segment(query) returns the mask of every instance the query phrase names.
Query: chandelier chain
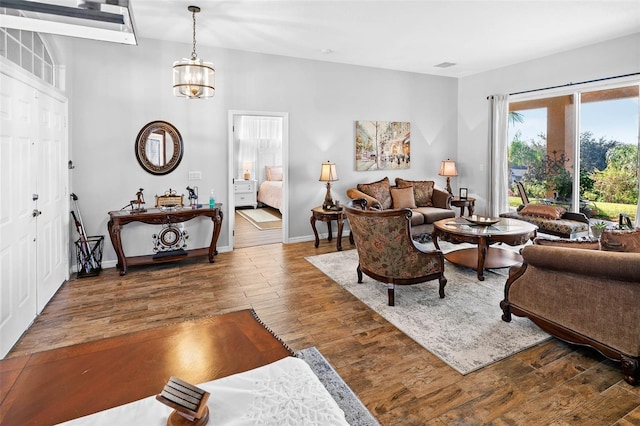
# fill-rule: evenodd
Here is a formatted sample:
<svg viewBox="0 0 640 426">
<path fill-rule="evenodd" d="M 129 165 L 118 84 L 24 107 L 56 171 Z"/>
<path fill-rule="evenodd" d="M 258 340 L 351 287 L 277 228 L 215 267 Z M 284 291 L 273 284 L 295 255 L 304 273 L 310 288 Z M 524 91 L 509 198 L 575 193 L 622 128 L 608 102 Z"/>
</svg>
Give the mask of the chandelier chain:
<svg viewBox="0 0 640 426">
<path fill-rule="evenodd" d="M 195 60 L 197 59 L 196 48 L 196 10 L 193 10 L 192 14 L 193 20 L 193 47 L 191 60 Z"/>
</svg>

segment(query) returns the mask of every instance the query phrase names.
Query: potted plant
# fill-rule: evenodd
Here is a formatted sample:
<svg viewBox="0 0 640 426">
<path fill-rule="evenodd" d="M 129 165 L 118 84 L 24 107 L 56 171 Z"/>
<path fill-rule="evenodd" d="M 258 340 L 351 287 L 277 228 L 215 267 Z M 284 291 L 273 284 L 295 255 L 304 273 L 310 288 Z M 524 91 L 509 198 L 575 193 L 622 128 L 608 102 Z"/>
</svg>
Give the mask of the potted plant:
<svg viewBox="0 0 640 426">
<path fill-rule="evenodd" d="M 607 229 L 607 223 L 604 221 L 597 221 L 592 224 L 591 227 L 592 234 L 595 238 L 599 239 L 603 231 Z"/>
</svg>

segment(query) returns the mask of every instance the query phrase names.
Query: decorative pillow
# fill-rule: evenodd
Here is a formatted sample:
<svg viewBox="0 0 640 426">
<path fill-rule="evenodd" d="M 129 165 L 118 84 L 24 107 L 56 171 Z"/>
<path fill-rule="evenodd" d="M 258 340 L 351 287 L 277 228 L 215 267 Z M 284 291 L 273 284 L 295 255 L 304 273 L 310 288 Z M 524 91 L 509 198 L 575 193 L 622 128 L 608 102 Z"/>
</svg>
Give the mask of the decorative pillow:
<svg viewBox="0 0 640 426">
<path fill-rule="evenodd" d="M 592 250 L 600 250 L 600 244 L 599 240 L 595 239 L 573 240 L 561 238 L 559 239 L 549 239 L 541 237 L 536 237 L 533 242 L 536 245 L 554 246 L 558 247 L 571 248 L 576 248 Z"/>
<path fill-rule="evenodd" d="M 633 252 L 640 253 L 640 227 L 633 230 L 606 230 L 602 232 L 600 239 L 601 249 L 606 251 Z"/>
<path fill-rule="evenodd" d="M 397 188 L 413 187 L 415 202 L 418 207 L 432 207 L 433 205 L 432 198 L 434 186 L 434 181 L 412 181 L 404 180 L 400 178 L 396 178 L 395 180 Z"/>
<path fill-rule="evenodd" d="M 266 166 L 266 172 L 267 180 L 270 181 L 282 181 L 283 179 L 283 174 L 282 167 L 280 166 Z"/>
<path fill-rule="evenodd" d="M 393 187 L 390 190 L 393 206 L 394 209 L 407 208 L 412 209 L 416 208 L 416 205 L 414 195 L 414 191 L 412 187 L 401 188 L 397 188 Z"/>
<path fill-rule="evenodd" d="M 358 184 L 357 189 L 362 192 L 378 200 L 380 203 L 383 209 L 390 209 L 392 206 L 392 200 L 390 192 L 390 186 L 388 177 L 378 181 L 366 184 Z"/>
<path fill-rule="evenodd" d="M 563 216 L 566 211 L 567 210 L 559 206 L 536 204 L 528 204 L 518 212 L 522 215 L 538 216 L 539 217 L 557 220 Z"/>
</svg>

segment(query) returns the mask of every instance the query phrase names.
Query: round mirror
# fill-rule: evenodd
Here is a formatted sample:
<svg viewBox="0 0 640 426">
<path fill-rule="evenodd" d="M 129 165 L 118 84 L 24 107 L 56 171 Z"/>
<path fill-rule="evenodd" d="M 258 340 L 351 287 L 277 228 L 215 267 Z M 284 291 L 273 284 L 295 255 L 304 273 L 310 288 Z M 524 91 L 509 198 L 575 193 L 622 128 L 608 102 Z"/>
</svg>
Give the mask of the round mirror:
<svg viewBox="0 0 640 426">
<path fill-rule="evenodd" d="M 152 174 L 161 175 L 169 173 L 175 169 L 179 164 L 183 155 L 183 140 L 178 130 L 170 123 L 163 121 L 154 121 L 145 125 L 141 130 L 136 138 L 135 149 L 136 157 L 141 166 L 147 171 Z"/>
</svg>

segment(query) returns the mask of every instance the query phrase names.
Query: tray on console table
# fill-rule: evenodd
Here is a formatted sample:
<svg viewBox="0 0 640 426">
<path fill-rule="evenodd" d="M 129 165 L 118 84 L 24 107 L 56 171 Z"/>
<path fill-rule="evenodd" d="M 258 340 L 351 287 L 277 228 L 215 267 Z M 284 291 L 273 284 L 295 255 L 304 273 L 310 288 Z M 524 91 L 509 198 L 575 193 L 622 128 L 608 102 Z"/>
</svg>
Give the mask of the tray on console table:
<svg viewBox="0 0 640 426">
<path fill-rule="evenodd" d="M 117 255 L 120 275 L 126 275 L 128 266 L 146 265 L 162 262 L 179 260 L 188 257 L 208 255 L 209 262 L 213 263 L 217 254 L 216 244 L 222 227 L 223 214 L 221 209 L 222 205 L 218 203 L 212 208 L 180 208 L 168 210 L 153 208 L 143 212 L 133 212 L 125 210 L 108 212 L 110 219 L 107 225 L 110 238 Z M 208 248 L 201 248 L 184 251 L 174 256 L 155 257 L 151 255 L 127 257 L 122 247 L 121 232 L 124 226 L 129 223 L 138 222 L 147 224 L 162 225 L 170 223 L 179 223 L 188 221 L 197 217 L 210 217 L 213 223 L 213 229 L 211 241 Z"/>
</svg>

